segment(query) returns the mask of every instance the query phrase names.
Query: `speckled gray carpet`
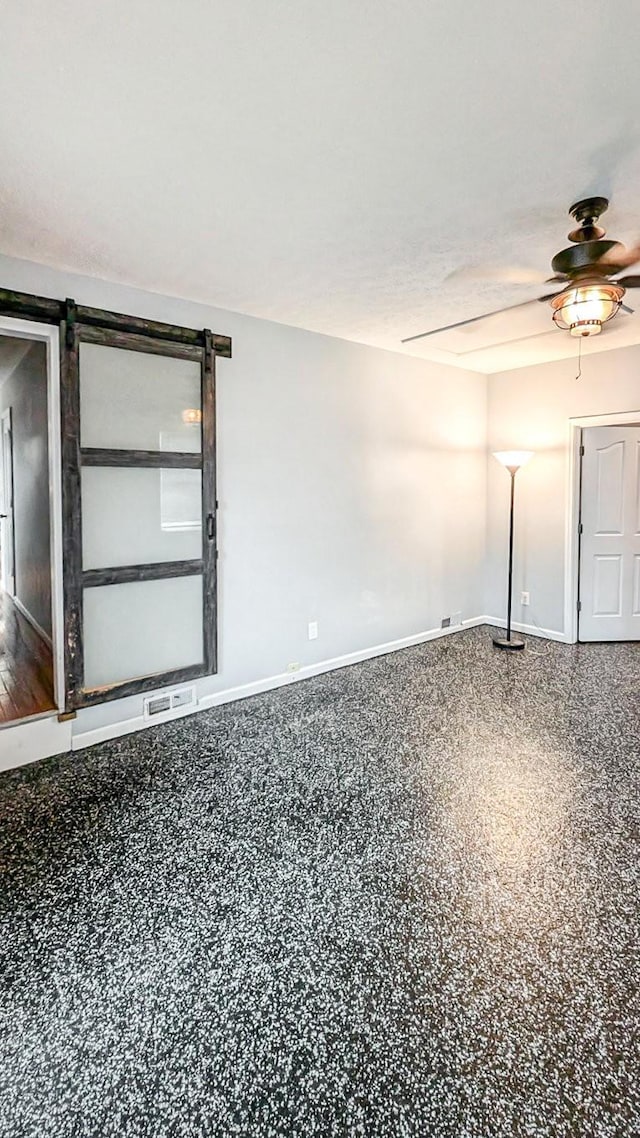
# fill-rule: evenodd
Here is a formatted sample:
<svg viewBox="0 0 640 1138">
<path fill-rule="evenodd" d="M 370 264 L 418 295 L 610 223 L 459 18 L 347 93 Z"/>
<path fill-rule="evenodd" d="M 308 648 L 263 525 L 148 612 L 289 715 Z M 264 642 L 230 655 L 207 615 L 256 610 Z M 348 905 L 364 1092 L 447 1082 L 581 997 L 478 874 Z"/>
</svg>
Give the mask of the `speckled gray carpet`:
<svg viewBox="0 0 640 1138">
<path fill-rule="evenodd" d="M 476 629 L 1 777 L 2 985 L 0 1132 L 6 1138 L 171 1138 L 227 1135 L 270 1136 L 591 1136 L 615 1138 L 640 1134 L 639 956 L 640 840 L 640 645 L 566 646 L 530 639 L 524 655 L 504 656 L 491 647 L 488 629 Z"/>
</svg>

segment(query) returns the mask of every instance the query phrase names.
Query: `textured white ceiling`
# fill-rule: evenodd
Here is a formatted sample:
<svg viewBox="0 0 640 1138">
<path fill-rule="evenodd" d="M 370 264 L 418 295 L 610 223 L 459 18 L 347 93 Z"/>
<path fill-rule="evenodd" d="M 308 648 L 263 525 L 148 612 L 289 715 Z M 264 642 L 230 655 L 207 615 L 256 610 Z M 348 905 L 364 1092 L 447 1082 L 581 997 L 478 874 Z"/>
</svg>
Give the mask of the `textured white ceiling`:
<svg viewBox="0 0 640 1138">
<path fill-rule="evenodd" d="M 566 243 L 568 204 L 591 191 L 611 195 L 609 234 L 627 242 L 640 235 L 640 69 L 637 62 L 640 24 L 639 0 L 583 0 L 578 4 L 533 3 L 529 0 L 346 0 L 112 0 L 100 4 L 77 0 L 0 0 L 0 155 L 0 250 L 13 255 L 399 350 L 402 337 L 537 295 L 537 286 L 446 280 L 449 271 L 471 262 L 518 263 L 545 271 L 553 254 Z M 575 341 L 560 332 L 514 340 L 512 317 L 503 316 L 475 343 L 475 333 L 464 336 L 465 355 L 427 340 L 405 350 L 483 371 L 575 353 Z M 624 334 L 640 341 L 640 318 L 627 318 Z M 599 337 L 598 348 L 612 347 L 618 334 Z M 533 306 L 543 332 L 548 310 Z"/>
</svg>

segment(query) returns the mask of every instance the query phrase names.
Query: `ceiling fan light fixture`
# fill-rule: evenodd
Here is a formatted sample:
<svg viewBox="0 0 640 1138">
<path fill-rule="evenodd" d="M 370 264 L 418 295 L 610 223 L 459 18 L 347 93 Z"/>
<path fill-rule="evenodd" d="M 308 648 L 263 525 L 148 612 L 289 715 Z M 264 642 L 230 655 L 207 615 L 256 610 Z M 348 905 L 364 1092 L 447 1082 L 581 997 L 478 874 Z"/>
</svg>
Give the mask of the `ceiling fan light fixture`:
<svg viewBox="0 0 640 1138">
<path fill-rule="evenodd" d="M 625 292 L 625 288 L 615 282 L 599 281 L 590 283 L 573 284 L 551 299 L 554 323 L 562 329 L 569 330 L 571 335 L 583 337 L 599 334 L 604 324 L 616 315 Z"/>
<path fill-rule="evenodd" d="M 557 253 L 551 260 L 553 275 L 544 283 L 561 285 L 562 292 L 540 296 L 533 300 L 522 300 L 508 306 L 405 337 L 401 342 L 406 345 L 441 333 L 474 326 L 480 321 L 520 309 L 530 304 L 551 302 L 554 324 L 577 338 L 593 336 L 600 333 L 604 324 L 615 316 L 628 289 L 640 288 L 640 274 L 618 276 L 623 271 L 640 262 L 640 240 L 628 249 L 617 240 L 605 240 L 606 232 L 598 223 L 600 216 L 608 209 L 608 198 L 598 196 L 583 199 L 571 206 L 569 214 L 579 225 L 569 233 L 570 246 Z M 531 270 L 490 270 L 484 269 L 481 275 L 489 279 L 524 282 L 531 278 Z M 478 278 L 478 267 L 468 266 L 465 275 Z M 465 274 L 464 270 L 454 270 L 450 277 Z M 623 305 L 626 312 L 633 311 Z"/>
</svg>

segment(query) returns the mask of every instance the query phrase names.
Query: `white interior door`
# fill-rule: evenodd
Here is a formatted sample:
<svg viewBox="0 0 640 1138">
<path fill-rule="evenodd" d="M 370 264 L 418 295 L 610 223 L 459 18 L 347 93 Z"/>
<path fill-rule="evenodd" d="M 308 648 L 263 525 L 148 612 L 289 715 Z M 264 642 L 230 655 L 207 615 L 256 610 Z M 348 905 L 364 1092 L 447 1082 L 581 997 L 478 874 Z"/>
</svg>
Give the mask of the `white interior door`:
<svg viewBox="0 0 640 1138">
<path fill-rule="evenodd" d="M 0 421 L 0 472 L 1 482 L 0 505 L 0 567 L 2 588 L 13 597 L 15 592 L 13 500 L 13 466 L 11 409 L 9 408 L 2 415 Z"/>
<path fill-rule="evenodd" d="M 580 583 L 579 640 L 584 641 L 615 641 L 640 640 L 640 427 L 632 426 L 589 427 L 583 431 L 584 452 L 582 461 Z"/>
</svg>

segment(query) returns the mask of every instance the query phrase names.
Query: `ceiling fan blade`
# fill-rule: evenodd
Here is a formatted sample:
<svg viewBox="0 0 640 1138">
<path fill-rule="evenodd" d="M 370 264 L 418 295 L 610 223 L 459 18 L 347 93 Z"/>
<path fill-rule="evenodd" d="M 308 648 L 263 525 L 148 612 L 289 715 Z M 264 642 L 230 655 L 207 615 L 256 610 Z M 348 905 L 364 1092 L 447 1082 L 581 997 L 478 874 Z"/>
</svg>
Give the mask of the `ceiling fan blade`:
<svg viewBox="0 0 640 1138">
<path fill-rule="evenodd" d="M 538 298 L 534 298 L 471 318 L 466 319 L 455 323 L 402 339 L 400 343 L 408 343 L 431 336 L 437 333 L 452 330 L 461 327 L 466 326 L 495 315 L 510 311 L 538 302 L 549 300 L 556 293 L 552 293 Z"/>
<path fill-rule="evenodd" d="M 634 310 L 627 305 L 625 304 L 621 304 L 621 309 L 625 312 L 629 314 L 634 314 Z"/>
<path fill-rule="evenodd" d="M 628 249 L 619 242 L 614 247 L 607 252 L 603 257 L 592 266 L 595 271 L 604 273 L 609 276 L 628 268 L 640 261 L 640 244 L 637 244 Z"/>
<path fill-rule="evenodd" d="M 560 295 L 561 290 L 558 292 L 548 293 L 536 298 L 537 302 L 541 303 L 550 301 L 554 297 Z"/>
<path fill-rule="evenodd" d="M 528 266 L 500 266 L 488 264 L 477 264 L 458 267 L 450 272 L 444 280 L 449 281 L 481 281 L 512 284 L 545 283 L 545 278 L 543 273 Z"/>
<path fill-rule="evenodd" d="M 640 275 L 631 275 L 623 278 L 618 278 L 615 283 L 627 288 L 640 288 Z"/>
</svg>

